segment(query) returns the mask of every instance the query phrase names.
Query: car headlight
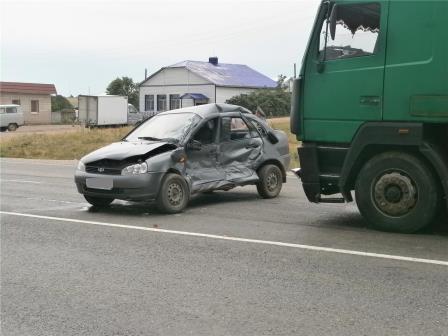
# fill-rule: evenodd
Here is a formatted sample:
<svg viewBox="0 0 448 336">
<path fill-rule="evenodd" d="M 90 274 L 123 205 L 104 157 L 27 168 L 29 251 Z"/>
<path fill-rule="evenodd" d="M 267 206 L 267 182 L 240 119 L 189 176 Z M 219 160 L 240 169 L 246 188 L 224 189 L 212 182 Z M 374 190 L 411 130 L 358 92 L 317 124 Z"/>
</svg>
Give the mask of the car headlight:
<svg viewBox="0 0 448 336">
<path fill-rule="evenodd" d="M 77 166 L 77 170 L 84 172 L 85 172 L 86 168 L 84 163 L 81 161 L 79 161 Z"/>
<path fill-rule="evenodd" d="M 146 173 L 148 170 L 148 166 L 146 162 L 141 163 L 135 164 L 125 167 L 126 168 L 122 169 L 121 174 L 124 175 L 133 175 Z"/>
</svg>

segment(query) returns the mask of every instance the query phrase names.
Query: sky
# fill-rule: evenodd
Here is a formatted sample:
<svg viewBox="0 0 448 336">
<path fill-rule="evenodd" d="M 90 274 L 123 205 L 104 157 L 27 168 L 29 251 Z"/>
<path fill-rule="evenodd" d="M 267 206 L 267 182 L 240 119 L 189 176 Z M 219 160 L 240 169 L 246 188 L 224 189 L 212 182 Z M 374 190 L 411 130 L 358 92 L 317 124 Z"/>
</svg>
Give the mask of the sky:
<svg viewBox="0 0 448 336">
<path fill-rule="evenodd" d="M 108 83 L 117 77 L 128 76 L 138 83 L 144 79 L 145 67 L 150 75 L 162 67 L 186 60 L 208 61 L 209 56 L 218 56 L 219 62 L 245 64 L 274 79 L 280 74 L 292 77 L 294 62 L 299 68 L 320 0 L 129 0 L 42 0 L 0 0 L 0 80 L 7 81 L 46 83 L 54 83 L 58 93 L 66 96 L 82 94 L 99 94 L 104 93 Z"/>
</svg>

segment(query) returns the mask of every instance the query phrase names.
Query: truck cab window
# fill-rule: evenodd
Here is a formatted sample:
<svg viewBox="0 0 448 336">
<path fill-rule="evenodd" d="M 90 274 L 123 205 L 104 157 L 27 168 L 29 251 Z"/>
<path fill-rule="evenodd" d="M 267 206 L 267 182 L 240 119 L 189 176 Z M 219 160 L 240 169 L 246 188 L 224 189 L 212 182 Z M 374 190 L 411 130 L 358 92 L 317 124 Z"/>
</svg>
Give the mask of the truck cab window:
<svg viewBox="0 0 448 336">
<path fill-rule="evenodd" d="M 332 60 L 374 55 L 375 54 L 380 30 L 380 17 L 381 7 L 379 3 L 368 3 L 363 4 L 337 5 L 336 12 L 336 26 L 334 39 L 332 39 L 330 32 L 330 25 L 325 20 L 322 26 L 319 45 L 320 45 L 319 52 L 321 55 L 325 51 L 325 60 Z M 325 47 L 325 37 L 326 39 L 326 50 Z"/>
</svg>

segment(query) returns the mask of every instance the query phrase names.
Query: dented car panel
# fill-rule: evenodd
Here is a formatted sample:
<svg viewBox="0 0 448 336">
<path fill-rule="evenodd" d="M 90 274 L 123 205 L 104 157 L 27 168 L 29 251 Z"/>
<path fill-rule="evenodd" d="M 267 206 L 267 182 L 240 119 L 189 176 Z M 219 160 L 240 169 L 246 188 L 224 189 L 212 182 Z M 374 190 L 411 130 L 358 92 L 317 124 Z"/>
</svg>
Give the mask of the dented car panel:
<svg viewBox="0 0 448 336">
<path fill-rule="evenodd" d="M 136 128 L 121 141 L 101 148 L 83 157 L 75 173 L 75 180 L 78 191 L 86 196 L 128 200 L 152 200 L 157 198 L 165 175 L 172 173 L 177 174 L 185 180 L 189 194 L 214 190 L 228 190 L 237 186 L 259 183 L 259 169 L 267 163 L 274 164 L 281 169 L 283 183 L 286 178 L 286 171 L 290 161 L 287 136 L 284 132 L 271 129 L 266 123 L 242 107 L 225 104 L 208 104 L 161 113 Z"/>
</svg>

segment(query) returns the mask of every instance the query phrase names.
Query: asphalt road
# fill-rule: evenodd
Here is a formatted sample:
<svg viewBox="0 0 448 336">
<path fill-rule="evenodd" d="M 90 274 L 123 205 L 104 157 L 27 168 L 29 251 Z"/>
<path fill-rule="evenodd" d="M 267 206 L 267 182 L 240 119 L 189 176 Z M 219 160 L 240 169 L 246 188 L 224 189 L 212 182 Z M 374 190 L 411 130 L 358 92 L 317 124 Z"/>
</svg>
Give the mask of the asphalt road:
<svg viewBox="0 0 448 336">
<path fill-rule="evenodd" d="M 279 198 L 271 200 L 259 199 L 253 186 L 194 197 L 184 214 L 169 216 L 158 214 L 152 204 L 115 202 L 109 210 L 91 208 L 76 191 L 73 181 L 74 162 L 1 159 L 0 163 L 1 203 L 1 284 L 2 335 L 316 335 L 448 335 L 448 232 L 444 226 L 435 226 L 423 233 L 412 235 L 388 234 L 367 229 L 354 205 L 314 205 L 307 202 L 296 179 L 290 176 Z"/>
</svg>

